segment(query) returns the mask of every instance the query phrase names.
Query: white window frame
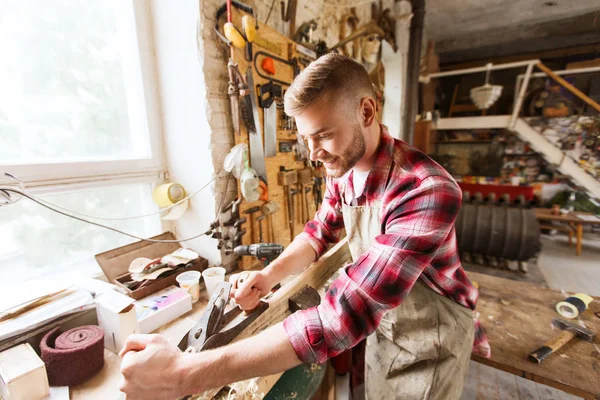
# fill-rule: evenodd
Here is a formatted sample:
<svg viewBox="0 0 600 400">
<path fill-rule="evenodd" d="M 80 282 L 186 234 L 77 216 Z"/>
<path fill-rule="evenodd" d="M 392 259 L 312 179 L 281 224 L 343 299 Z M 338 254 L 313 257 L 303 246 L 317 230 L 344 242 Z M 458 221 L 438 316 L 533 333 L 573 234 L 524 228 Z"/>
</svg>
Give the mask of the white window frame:
<svg viewBox="0 0 600 400">
<path fill-rule="evenodd" d="M 144 0 L 124 0 L 129 4 L 124 15 L 120 15 L 117 22 L 124 29 L 130 29 L 133 35 L 126 35 L 129 42 L 123 44 L 128 50 L 137 49 L 137 57 L 132 57 L 135 62 L 124 65 L 126 76 L 126 91 L 137 91 L 134 96 L 128 95 L 129 112 L 136 114 L 130 121 L 141 125 L 132 129 L 147 130 L 151 154 L 149 158 L 71 162 L 57 162 L 34 164 L 20 164 L 0 165 L 0 171 L 10 172 L 21 179 L 28 188 L 43 187 L 45 191 L 51 191 L 52 187 L 59 190 L 64 185 L 88 184 L 95 182 L 110 183 L 107 181 L 143 181 L 164 179 L 166 162 L 163 144 L 161 116 L 158 92 L 157 77 L 151 21 L 150 4 Z M 15 183 L 1 174 L 0 185 Z M 140 98 L 144 104 L 137 104 Z M 131 77 L 137 81 L 132 82 Z"/>
</svg>

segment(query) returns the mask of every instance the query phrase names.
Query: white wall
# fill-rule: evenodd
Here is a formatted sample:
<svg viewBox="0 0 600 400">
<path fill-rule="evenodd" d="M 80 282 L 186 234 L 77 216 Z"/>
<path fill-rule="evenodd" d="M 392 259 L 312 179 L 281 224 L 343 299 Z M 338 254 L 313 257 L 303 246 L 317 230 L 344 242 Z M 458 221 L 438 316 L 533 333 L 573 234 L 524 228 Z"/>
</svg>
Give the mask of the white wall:
<svg viewBox="0 0 600 400">
<path fill-rule="evenodd" d="M 193 191 L 202 186 L 212 178 L 215 171 L 213 166 L 210 146 L 211 138 L 211 131 L 206 114 L 206 86 L 202 70 L 202 59 L 198 53 L 197 29 L 199 22 L 199 4 L 197 0 L 184 0 L 170 1 L 152 0 L 150 4 L 152 17 L 162 115 L 164 143 L 171 182 L 180 182 L 188 191 Z M 208 188 L 192 198 L 189 209 L 179 221 L 175 222 L 174 231 L 179 239 L 196 235 L 207 230 L 209 225 L 215 219 L 215 196 Z M 194 249 L 211 262 L 216 263 L 220 261 L 215 239 L 201 238 L 183 244 Z"/>
</svg>

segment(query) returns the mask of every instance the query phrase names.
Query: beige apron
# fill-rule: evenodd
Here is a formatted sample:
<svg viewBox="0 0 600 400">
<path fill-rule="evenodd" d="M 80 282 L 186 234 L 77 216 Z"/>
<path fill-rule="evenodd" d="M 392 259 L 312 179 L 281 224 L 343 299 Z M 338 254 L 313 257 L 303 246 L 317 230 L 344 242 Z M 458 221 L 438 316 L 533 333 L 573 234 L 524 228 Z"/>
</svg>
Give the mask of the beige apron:
<svg viewBox="0 0 600 400">
<path fill-rule="evenodd" d="M 366 357 L 366 396 L 368 400 L 415 399 L 449 400 L 460 399 L 468 370 L 474 335 L 472 311 L 443 296 L 436 293 L 419 279 L 401 305 L 385 314 L 378 329 L 367 338 Z M 381 233 L 380 205 L 359 207 L 343 205 L 343 216 L 350 250 L 354 261 L 370 247 L 375 237 Z"/>
</svg>

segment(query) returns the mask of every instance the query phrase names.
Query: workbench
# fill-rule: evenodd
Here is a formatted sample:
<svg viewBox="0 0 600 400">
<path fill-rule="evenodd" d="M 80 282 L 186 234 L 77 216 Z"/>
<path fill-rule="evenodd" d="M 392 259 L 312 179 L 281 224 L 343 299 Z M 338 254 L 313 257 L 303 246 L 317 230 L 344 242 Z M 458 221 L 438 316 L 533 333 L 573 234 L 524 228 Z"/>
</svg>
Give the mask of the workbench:
<svg viewBox="0 0 600 400">
<path fill-rule="evenodd" d="M 547 358 L 540 364 L 535 364 L 528 360 L 527 356 L 560 331 L 551 324 L 553 318 L 564 319 L 555 310 L 555 304 L 568 296 L 558 291 L 523 282 L 509 280 L 472 272 L 468 272 L 468 277 L 479 285 L 480 295 L 476 309 L 480 314 L 481 322 L 491 346 L 492 358 L 488 359 L 473 355 L 473 360 L 587 399 L 600 399 L 600 342 L 600 338 L 596 338 L 595 343 L 584 342 L 575 338 L 556 353 Z M 600 333 L 600 318 L 593 313 L 600 312 L 600 298 L 595 298 L 588 310 L 581 314 L 579 319 L 589 329 Z M 577 319 L 568 321 L 579 323 Z"/>
<path fill-rule="evenodd" d="M 479 285 L 480 295 L 476 311 L 480 313 L 481 322 L 490 343 L 492 351 L 492 359 L 471 356 L 473 360 L 558 389 L 589 399 L 600 398 L 600 346 L 598 337 L 594 343 L 581 342 L 575 339 L 540 364 L 534 364 L 527 359 L 529 353 L 540 347 L 559 331 L 550 324 L 553 318 L 560 317 L 555 310 L 556 303 L 566 298 L 567 294 L 528 283 L 509 280 L 469 271 L 468 276 Z M 288 315 L 286 294 L 296 293 L 304 283 L 318 288 L 336 270 L 348 260 L 349 253 L 343 240 L 316 263 L 280 289 L 270 302 L 269 315 L 256 326 L 269 326 Z M 105 349 L 105 366 L 101 372 L 81 385 L 71 388 L 71 399 L 102 399 L 117 400 L 121 358 Z M 192 327 L 202 314 L 207 302 L 206 297 L 200 299 L 190 312 L 159 329 L 160 333 L 173 343 L 178 343 L 180 338 Z M 596 332 L 600 332 L 600 319 L 593 314 L 600 313 L 600 299 L 596 299 L 580 317 L 587 328 Z M 278 374 L 271 377 L 263 378 L 260 382 L 268 388 L 279 378 Z M 248 328 L 243 337 L 254 334 L 256 330 Z M 283 297 L 278 299 L 279 291 Z"/>
<path fill-rule="evenodd" d="M 576 234 L 576 252 L 577 256 L 581 256 L 583 232 L 583 225 L 600 225 L 600 218 L 595 217 L 592 213 L 582 212 L 571 212 L 567 214 L 553 214 L 551 209 L 545 208 L 535 208 L 536 219 L 539 221 L 549 221 L 562 222 L 567 224 L 575 230 Z"/>
</svg>

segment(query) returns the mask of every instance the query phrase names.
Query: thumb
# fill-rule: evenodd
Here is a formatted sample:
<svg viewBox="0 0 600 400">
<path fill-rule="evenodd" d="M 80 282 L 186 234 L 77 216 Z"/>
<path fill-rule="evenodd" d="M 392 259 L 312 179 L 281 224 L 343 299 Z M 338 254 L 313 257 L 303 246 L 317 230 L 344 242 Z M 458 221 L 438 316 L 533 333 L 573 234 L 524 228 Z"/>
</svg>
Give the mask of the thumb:
<svg viewBox="0 0 600 400">
<path fill-rule="evenodd" d="M 252 289 L 255 284 L 256 284 L 257 280 L 257 274 L 250 274 L 242 283 L 238 282 L 238 290 L 235 298 L 239 298 L 244 297 L 250 295 Z"/>
<path fill-rule="evenodd" d="M 152 341 L 152 335 L 138 334 L 132 334 L 126 339 L 126 343 L 119 353 L 119 356 L 122 357 L 130 351 L 135 351 L 135 352 L 144 350 L 148 344 Z"/>
</svg>

